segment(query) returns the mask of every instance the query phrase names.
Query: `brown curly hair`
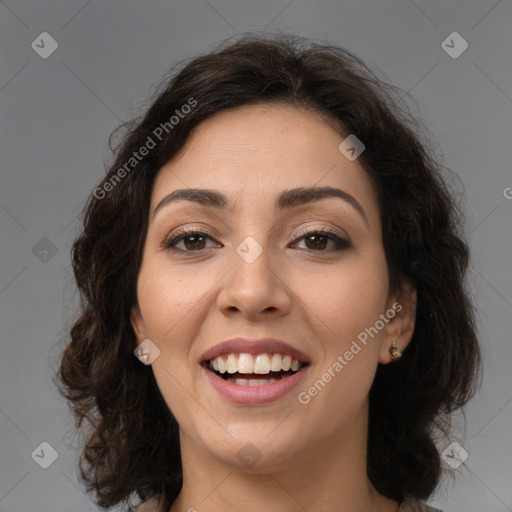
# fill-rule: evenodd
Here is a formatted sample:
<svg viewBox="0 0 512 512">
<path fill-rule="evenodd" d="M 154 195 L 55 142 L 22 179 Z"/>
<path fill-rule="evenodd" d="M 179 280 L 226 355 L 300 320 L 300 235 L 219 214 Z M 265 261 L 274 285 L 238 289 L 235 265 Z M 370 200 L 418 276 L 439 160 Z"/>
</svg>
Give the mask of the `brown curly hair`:
<svg viewBox="0 0 512 512">
<path fill-rule="evenodd" d="M 183 486 L 177 423 L 161 395 L 151 368 L 143 365 L 133 356 L 136 340 L 130 321 L 131 307 L 137 304 L 136 286 L 146 234 L 152 185 L 160 169 L 181 149 L 195 126 L 221 111 L 259 102 L 282 102 L 319 113 L 338 126 L 341 134 L 354 134 L 367 146 L 358 160 L 373 180 L 381 211 L 383 240 L 392 290 L 400 289 L 403 276 L 414 281 L 417 291 L 416 328 L 402 359 L 390 365 L 379 365 L 370 393 L 367 474 L 379 493 L 399 501 L 407 497 L 426 499 L 436 490 L 442 471 L 435 429 L 446 438 L 452 429 L 450 413 L 464 406 L 476 392 L 482 357 L 476 331 L 475 312 L 465 278 L 470 252 L 462 234 L 463 213 L 443 174 L 444 168 L 424 134 L 425 129 L 396 96 L 399 89 L 382 80 L 351 52 L 333 45 L 287 35 L 244 34 L 239 40 L 229 40 L 214 51 L 178 64 L 158 86 L 151 103 L 142 115 L 116 129 L 108 140 L 116 158 L 103 180 L 90 196 L 84 209 L 83 230 L 72 246 L 72 266 L 82 302 L 56 375 L 60 392 L 68 399 L 78 431 L 84 419 L 91 423 L 79 462 L 81 477 L 99 505 L 105 508 L 127 501 L 133 493 L 143 500 L 159 493 L 163 497 L 162 510 L 167 511 Z M 129 160 L 150 138 L 156 146 L 138 161 Z M 112 141 L 122 128 L 126 131 L 117 144 Z M 177 123 L 170 122 L 171 116 L 186 112 Z"/>
</svg>

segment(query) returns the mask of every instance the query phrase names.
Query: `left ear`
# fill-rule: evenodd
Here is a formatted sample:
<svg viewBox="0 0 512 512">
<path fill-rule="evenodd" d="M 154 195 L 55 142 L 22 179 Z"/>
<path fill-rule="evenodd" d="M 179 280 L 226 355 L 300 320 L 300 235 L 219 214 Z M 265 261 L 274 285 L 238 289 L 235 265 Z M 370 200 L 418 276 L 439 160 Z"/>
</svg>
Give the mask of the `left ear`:
<svg viewBox="0 0 512 512">
<path fill-rule="evenodd" d="M 392 362 L 393 358 L 389 350 L 393 342 L 403 352 L 408 345 L 414 332 L 415 324 L 417 297 L 416 285 L 409 279 L 403 277 L 401 289 L 389 298 L 387 304 L 387 310 L 385 314 L 389 319 L 381 339 L 381 344 L 379 356 L 379 363 L 386 364 Z"/>
</svg>

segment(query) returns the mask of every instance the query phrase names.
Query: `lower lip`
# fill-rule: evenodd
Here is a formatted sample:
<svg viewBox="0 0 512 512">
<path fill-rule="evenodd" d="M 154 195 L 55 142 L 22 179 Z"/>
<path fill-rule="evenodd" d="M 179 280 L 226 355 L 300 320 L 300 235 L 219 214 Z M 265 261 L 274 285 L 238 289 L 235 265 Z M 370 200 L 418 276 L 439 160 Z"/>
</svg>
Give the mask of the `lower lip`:
<svg viewBox="0 0 512 512">
<path fill-rule="evenodd" d="M 214 387 L 224 398 L 233 403 L 241 405 L 257 405 L 269 403 L 277 400 L 283 397 L 299 384 L 308 369 L 308 365 L 291 376 L 282 379 L 271 383 L 253 386 L 249 386 L 239 385 L 226 381 L 205 367 L 201 366 L 203 372 L 205 372 L 206 376 Z"/>
</svg>

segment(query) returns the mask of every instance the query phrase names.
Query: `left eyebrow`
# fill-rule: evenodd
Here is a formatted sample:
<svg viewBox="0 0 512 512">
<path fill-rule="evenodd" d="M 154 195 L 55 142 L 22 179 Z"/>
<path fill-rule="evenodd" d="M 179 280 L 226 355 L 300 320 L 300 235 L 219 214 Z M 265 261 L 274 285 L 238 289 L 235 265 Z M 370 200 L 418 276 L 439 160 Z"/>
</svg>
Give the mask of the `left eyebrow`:
<svg viewBox="0 0 512 512">
<path fill-rule="evenodd" d="M 279 210 L 284 210 L 313 203 L 328 198 L 337 198 L 341 199 L 352 206 L 360 215 L 364 220 L 367 226 L 369 225 L 368 219 L 364 210 L 360 204 L 352 195 L 338 188 L 326 186 L 327 187 L 299 187 L 282 191 L 275 200 L 274 207 Z M 178 189 L 165 196 L 156 206 L 153 214 L 155 215 L 166 206 L 177 201 L 184 200 L 196 203 L 202 206 L 211 207 L 218 209 L 225 209 L 229 204 L 229 200 L 226 195 L 218 191 L 206 189 Z"/>
</svg>

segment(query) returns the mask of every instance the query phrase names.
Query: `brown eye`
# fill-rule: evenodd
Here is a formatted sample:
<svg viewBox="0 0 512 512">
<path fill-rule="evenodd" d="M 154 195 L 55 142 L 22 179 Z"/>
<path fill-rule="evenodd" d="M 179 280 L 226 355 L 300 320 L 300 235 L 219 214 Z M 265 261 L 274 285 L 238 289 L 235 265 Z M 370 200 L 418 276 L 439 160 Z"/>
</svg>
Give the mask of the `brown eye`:
<svg viewBox="0 0 512 512">
<path fill-rule="evenodd" d="M 205 238 L 200 235 L 196 234 L 192 235 L 190 235 L 182 238 L 185 247 L 189 250 L 204 249 L 205 242 Z"/>
<path fill-rule="evenodd" d="M 207 248 L 205 245 L 207 239 L 213 240 L 212 236 L 209 233 L 197 230 L 182 230 L 180 234 L 171 238 L 162 245 L 163 248 L 183 253 L 192 252 L 198 252 Z M 175 247 L 182 242 L 184 249 Z"/>
<path fill-rule="evenodd" d="M 180 255 L 185 255 L 196 252 L 200 252 L 211 247 L 206 246 L 208 240 L 214 240 L 213 236 L 207 232 L 198 230 L 181 230 L 179 234 L 172 237 L 161 246 Z M 310 230 L 302 231 L 302 235 L 298 240 L 303 240 L 306 245 L 305 250 L 312 252 L 328 253 L 345 249 L 350 247 L 350 243 L 345 239 L 339 236 L 334 231 L 318 230 Z M 330 242 L 335 246 L 326 250 Z M 177 246 L 182 242 L 182 247 Z"/>
<path fill-rule="evenodd" d="M 341 250 L 350 247 L 350 243 L 345 239 L 339 236 L 334 231 L 318 230 L 314 230 L 304 231 L 298 240 L 304 240 L 306 245 L 307 250 L 319 252 L 329 252 Z M 330 242 L 334 242 L 334 248 L 330 250 L 324 250 Z"/>
<path fill-rule="evenodd" d="M 328 243 L 329 239 L 325 235 L 318 234 L 314 235 L 309 235 L 303 239 L 306 241 L 306 246 L 308 241 L 312 242 L 310 243 L 313 245 L 307 248 L 321 249 L 325 249 Z"/>
</svg>

